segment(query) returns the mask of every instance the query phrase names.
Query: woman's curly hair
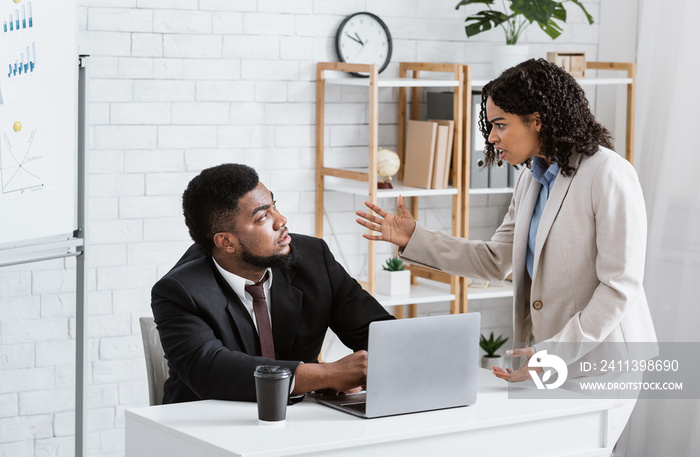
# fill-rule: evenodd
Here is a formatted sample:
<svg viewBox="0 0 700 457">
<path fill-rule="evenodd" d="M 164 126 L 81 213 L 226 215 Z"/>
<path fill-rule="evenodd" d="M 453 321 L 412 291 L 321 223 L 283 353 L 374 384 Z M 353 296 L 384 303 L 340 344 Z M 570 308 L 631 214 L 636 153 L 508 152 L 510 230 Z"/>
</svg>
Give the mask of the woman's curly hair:
<svg viewBox="0 0 700 457">
<path fill-rule="evenodd" d="M 484 152 L 486 165 L 490 166 L 499 160 L 494 145 L 487 141 L 492 128 L 486 117 L 486 102 L 489 96 L 494 104 L 506 112 L 521 116 L 521 119 L 530 114 L 539 113 L 541 124 L 539 136 L 541 153 L 550 161 L 558 164 L 564 176 L 571 176 L 576 170 L 569 165 L 569 159 L 574 151 L 590 156 L 596 153 L 600 145 L 612 149 L 612 138 L 609 131 L 595 120 L 584 91 L 574 78 L 560 67 L 543 59 L 530 59 L 504 71 L 500 76 L 484 86 L 482 92 L 479 126 L 486 143 Z M 531 159 L 525 163 L 530 166 Z"/>
<path fill-rule="evenodd" d="M 259 179 L 257 173 L 253 168 L 240 164 L 224 164 L 203 170 L 200 174 L 191 180 L 183 194 L 182 203 L 185 220 L 192 240 L 206 252 L 211 254 L 215 246 L 213 240 L 214 235 L 219 232 L 233 232 L 232 220 L 239 209 L 239 200 L 258 185 Z"/>
</svg>

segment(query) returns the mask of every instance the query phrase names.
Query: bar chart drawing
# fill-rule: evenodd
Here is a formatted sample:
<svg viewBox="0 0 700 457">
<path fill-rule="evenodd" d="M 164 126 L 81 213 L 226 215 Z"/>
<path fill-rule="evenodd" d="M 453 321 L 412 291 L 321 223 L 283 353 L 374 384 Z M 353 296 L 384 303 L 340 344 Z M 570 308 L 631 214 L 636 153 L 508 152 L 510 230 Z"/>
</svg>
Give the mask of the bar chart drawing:
<svg viewBox="0 0 700 457">
<path fill-rule="evenodd" d="M 32 10 L 32 2 L 27 2 L 27 5 L 23 4 L 19 6 L 7 16 L 2 19 L 2 33 L 7 33 L 16 32 L 33 28 L 34 24 Z"/>
<path fill-rule="evenodd" d="M 43 168 L 42 164 L 43 158 L 34 147 L 36 143 L 38 128 L 28 129 L 22 134 L 11 131 L 0 131 L 0 196 L 15 193 L 21 194 L 30 191 L 41 190 L 45 185 L 40 174 Z"/>
<path fill-rule="evenodd" d="M 16 77 L 28 74 L 33 72 L 36 66 L 36 43 L 32 41 L 31 45 L 27 45 L 23 50 L 19 51 L 19 56 L 15 58 L 14 62 L 9 62 L 7 77 L 10 78 Z"/>
<path fill-rule="evenodd" d="M 0 105 L 16 102 L 22 102 L 36 95 L 36 91 L 42 81 L 38 80 L 46 77 L 46 75 L 41 75 L 37 65 L 37 55 L 39 46 L 36 41 L 33 41 L 21 44 L 16 43 L 0 49 Z"/>
<path fill-rule="evenodd" d="M 34 19 L 33 3 L 41 9 L 44 5 L 40 2 L 23 0 L 0 3 L 0 105 L 23 101 L 32 96 L 38 83 L 36 79 L 37 69 L 37 54 L 41 50 L 45 28 L 37 24 Z"/>
</svg>

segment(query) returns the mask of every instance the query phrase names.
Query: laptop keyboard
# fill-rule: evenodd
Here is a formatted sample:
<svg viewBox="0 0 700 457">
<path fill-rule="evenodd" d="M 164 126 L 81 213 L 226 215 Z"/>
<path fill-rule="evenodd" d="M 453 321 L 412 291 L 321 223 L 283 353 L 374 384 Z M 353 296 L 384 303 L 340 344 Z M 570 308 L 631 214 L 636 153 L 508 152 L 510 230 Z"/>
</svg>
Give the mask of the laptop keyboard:
<svg viewBox="0 0 700 457">
<path fill-rule="evenodd" d="M 359 402 L 355 403 L 345 403 L 340 406 L 365 414 L 366 410 L 366 403 L 364 402 Z"/>
</svg>

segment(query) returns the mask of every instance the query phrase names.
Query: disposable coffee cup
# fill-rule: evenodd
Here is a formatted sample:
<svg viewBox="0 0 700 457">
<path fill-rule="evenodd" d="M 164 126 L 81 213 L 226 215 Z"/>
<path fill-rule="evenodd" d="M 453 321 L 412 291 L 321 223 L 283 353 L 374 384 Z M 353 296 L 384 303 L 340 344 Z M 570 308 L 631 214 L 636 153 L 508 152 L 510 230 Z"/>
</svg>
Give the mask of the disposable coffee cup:
<svg viewBox="0 0 700 457">
<path fill-rule="evenodd" d="M 280 425 L 284 423 L 286 416 L 287 402 L 288 402 L 291 371 L 287 368 L 279 366 L 267 365 L 258 365 L 254 371 L 258 412 L 259 423 L 263 425 Z"/>
</svg>

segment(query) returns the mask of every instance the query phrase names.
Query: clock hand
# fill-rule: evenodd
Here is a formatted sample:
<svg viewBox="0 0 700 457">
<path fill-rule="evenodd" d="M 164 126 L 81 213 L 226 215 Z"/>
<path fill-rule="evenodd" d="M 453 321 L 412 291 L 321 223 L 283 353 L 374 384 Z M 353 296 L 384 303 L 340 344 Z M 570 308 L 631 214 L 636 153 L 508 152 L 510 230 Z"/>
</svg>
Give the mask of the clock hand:
<svg viewBox="0 0 700 457">
<path fill-rule="evenodd" d="M 346 32 L 346 36 L 347 36 L 351 39 L 360 44 L 364 46 L 364 45 L 361 40 L 359 40 L 356 38 L 347 33 Z"/>
<path fill-rule="evenodd" d="M 356 42 L 357 41 L 364 46 L 365 44 L 366 43 L 362 41 L 362 40 L 357 33 L 358 32 L 354 32 L 356 37 L 357 37 L 357 38 Z"/>
</svg>

